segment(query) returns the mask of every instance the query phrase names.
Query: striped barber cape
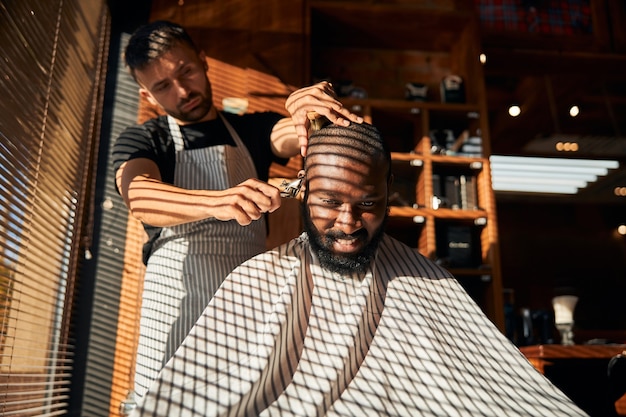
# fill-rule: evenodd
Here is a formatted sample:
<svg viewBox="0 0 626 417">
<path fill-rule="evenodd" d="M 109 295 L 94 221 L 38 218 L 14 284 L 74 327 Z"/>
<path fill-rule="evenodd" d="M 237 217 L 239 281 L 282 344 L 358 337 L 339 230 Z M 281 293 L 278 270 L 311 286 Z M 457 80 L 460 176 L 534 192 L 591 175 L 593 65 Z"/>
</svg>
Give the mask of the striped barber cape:
<svg viewBox="0 0 626 417">
<path fill-rule="evenodd" d="M 582 416 L 587 415 L 536 370 L 510 341 L 506 339 L 449 273 L 404 244 L 386 235 L 382 239 L 372 268 L 362 276 L 343 276 L 322 269 L 310 248 L 307 235 L 303 234 L 284 245 L 259 255 L 244 263 L 229 275 L 175 355 L 166 365 L 133 416 L 335 416 Z"/>
</svg>

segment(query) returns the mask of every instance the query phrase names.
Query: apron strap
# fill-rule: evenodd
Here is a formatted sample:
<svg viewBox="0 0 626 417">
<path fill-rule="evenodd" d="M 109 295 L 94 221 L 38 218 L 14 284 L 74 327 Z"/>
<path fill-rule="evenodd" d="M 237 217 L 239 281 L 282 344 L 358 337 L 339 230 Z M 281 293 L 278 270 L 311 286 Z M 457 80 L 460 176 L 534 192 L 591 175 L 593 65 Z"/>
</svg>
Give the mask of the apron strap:
<svg viewBox="0 0 626 417">
<path fill-rule="evenodd" d="M 252 156 L 240 137 L 236 131 L 232 126 L 226 119 L 222 113 L 218 111 L 218 114 L 235 142 L 239 151 L 243 153 L 248 158 L 242 158 L 241 161 L 242 164 L 246 165 L 250 172 L 254 173 L 254 176 L 258 178 L 259 175 L 254 164 Z"/>
<path fill-rule="evenodd" d="M 173 139 L 175 146 L 175 152 L 179 152 L 184 150 L 184 142 L 182 132 L 179 125 L 176 121 L 172 116 L 169 115 L 167 116 L 169 129 Z"/>
</svg>

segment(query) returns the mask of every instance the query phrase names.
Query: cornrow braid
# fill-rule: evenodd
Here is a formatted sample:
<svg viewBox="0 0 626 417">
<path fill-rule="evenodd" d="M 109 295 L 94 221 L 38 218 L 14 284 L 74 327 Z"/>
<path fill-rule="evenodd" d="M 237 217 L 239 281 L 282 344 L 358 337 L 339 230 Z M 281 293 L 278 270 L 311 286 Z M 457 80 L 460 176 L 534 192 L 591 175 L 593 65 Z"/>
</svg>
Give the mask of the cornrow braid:
<svg viewBox="0 0 626 417">
<path fill-rule="evenodd" d="M 378 129 L 372 125 L 364 122 L 365 123 L 351 123 L 348 127 L 332 124 L 328 124 L 310 133 L 307 148 L 307 157 L 305 160 L 305 171 L 308 167 L 306 162 L 310 156 L 321 154 L 322 155 L 331 152 L 340 152 L 342 156 L 352 158 L 363 163 L 367 163 L 372 161 L 379 162 L 387 169 L 387 179 L 391 174 L 391 156 L 388 146 L 383 139 Z"/>
</svg>

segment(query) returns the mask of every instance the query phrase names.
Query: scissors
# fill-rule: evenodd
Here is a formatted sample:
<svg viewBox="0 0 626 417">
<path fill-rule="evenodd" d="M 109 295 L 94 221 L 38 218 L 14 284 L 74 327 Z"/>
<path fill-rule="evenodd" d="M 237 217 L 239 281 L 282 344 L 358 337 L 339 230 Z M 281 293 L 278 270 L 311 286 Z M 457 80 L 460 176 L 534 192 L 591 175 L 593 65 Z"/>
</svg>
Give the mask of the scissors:
<svg viewBox="0 0 626 417">
<path fill-rule="evenodd" d="M 302 186 L 305 174 L 305 170 L 299 170 L 297 179 L 291 181 L 283 180 L 280 186 L 281 191 L 280 192 L 280 196 L 286 198 L 296 198 Z"/>
<path fill-rule="evenodd" d="M 281 197 L 288 198 L 296 198 L 302 186 L 305 174 L 305 170 L 300 170 L 297 175 L 297 179 L 291 181 L 283 180 L 280 186 L 281 190 L 280 193 Z M 307 112 L 307 116 L 311 124 L 310 127 L 311 130 L 318 130 L 331 122 L 324 116 L 319 115 L 316 111 Z"/>
</svg>

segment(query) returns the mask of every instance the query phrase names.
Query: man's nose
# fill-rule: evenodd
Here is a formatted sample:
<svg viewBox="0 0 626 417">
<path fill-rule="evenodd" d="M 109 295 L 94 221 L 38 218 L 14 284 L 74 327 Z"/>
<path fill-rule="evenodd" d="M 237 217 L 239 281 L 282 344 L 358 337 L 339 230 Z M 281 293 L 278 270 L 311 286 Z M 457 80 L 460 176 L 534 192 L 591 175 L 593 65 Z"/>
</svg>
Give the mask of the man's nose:
<svg viewBox="0 0 626 417">
<path fill-rule="evenodd" d="M 178 96 L 182 98 L 186 98 L 188 95 L 190 90 L 189 89 L 185 83 L 179 81 L 175 81 L 174 83 Z"/>
<path fill-rule="evenodd" d="M 357 211 L 352 206 L 348 205 L 343 205 L 338 214 L 337 218 L 335 222 L 337 227 L 339 227 L 346 233 L 351 233 L 361 227 L 360 218 Z"/>
</svg>

